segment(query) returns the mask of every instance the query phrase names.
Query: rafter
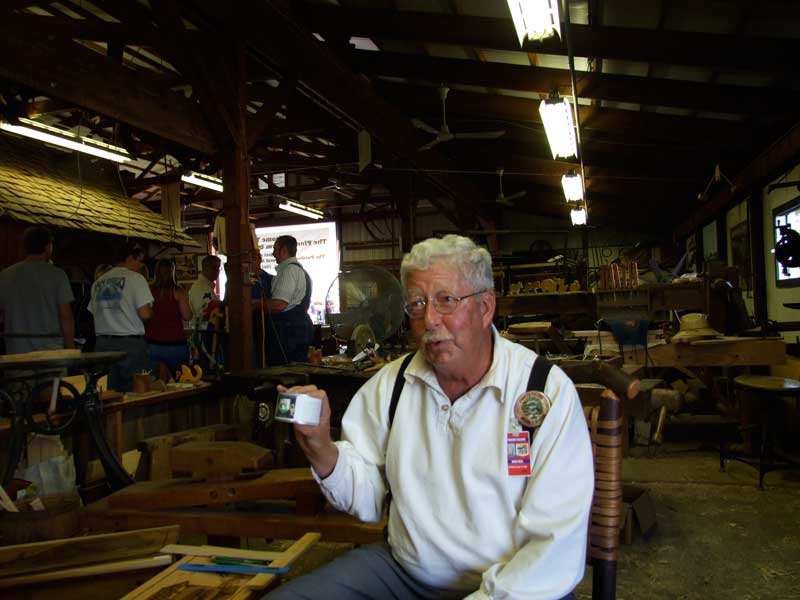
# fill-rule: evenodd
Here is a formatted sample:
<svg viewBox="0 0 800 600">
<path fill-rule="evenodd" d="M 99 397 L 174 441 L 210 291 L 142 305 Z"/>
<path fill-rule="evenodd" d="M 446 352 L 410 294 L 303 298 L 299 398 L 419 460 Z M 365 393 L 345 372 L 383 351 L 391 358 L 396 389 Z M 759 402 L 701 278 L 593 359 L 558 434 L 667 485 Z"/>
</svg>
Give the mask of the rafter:
<svg viewBox="0 0 800 600">
<path fill-rule="evenodd" d="M 733 114 L 771 113 L 792 113 L 800 103 L 800 93 L 790 89 L 764 89 L 744 86 L 720 85 L 677 80 L 649 79 L 634 76 L 599 73 L 579 73 L 578 94 L 582 98 L 673 107 Z M 416 55 L 353 50 L 348 57 L 355 69 L 370 75 L 381 75 L 439 82 L 456 83 L 546 94 L 558 89 L 563 95 L 572 95 L 568 70 L 497 63 L 484 63 L 469 60 L 425 57 Z"/>
<path fill-rule="evenodd" d="M 449 202 L 439 202 L 438 208 L 454 223 L 464 226 L 475 222 L 480 200 L 480 194 L 469 181 L 454 173 L 458 168 L 444 157 L 435 152 L 417 153 L 414 141 L 414 130 L 407 120 L 372 91 L 368 84 L 315 39 L 310 32 L 296 23 L 278 2 L 267 1 L 246 6 L 227 6 L 223 8 L 216 2 L 201 0 L 200 4 L 208 14 L 213 14 L 239 29 L 240 34 L 245 36 L 251 49 L 279 64 L 293 64 L 300 73 L 299 86 L 303 93 L 338 112 L 348 122 L 358 124 L 403 157 L 423 169 L 438 172 L 428 177 L 448 196 Z"/>
<path fill-rule="evenodd" d="M 37 39 L 0 22 L 0 55 L 22 57 L 26 59 L 0 61 L 0 75 L 11 80 L 41 91 L 46 94 L 113 118 L 206 154 L 215 153 L 216 146 L 203 122 L 196 104 L 177 95 L 154 86 L 147 75 L 119 65 L 112 59 L 103 57 L 72 42 L 64 42 L 54 39 Z"/>
<path fill-rule="evenodd" d="M 576 57 L 593 57 L 668 64 L 703 65 L 720 69 L 749 69 L 761 72 L 765 70 L 776 72 L 797 70 L 795 58 L 800 52 L 800 40 L 749 36 L 742 39 L 735 35 L 631 28 L 572 24 L 571 35 Z M 539 43 L 528 43 L 520 49 L 511 19 L 376 9 L 350 9 L 315 3 L 298 9 L 310 28 L 323 34 L 328 31 L 347 32 L 352 35 L 388 40 L 425 41 L 457 45 L 561 55 L 567 55 L 565 43 L 555 38 Z"/>
</svg>

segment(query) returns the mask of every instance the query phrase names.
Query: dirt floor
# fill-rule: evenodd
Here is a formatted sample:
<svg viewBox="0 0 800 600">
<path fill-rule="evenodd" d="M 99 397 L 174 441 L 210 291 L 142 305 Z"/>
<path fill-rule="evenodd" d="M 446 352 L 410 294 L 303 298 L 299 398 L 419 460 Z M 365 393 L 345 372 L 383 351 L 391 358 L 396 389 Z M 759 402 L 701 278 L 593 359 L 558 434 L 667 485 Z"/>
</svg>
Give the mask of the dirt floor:
<svg viewBox="0 0 800 600">
<path fill-rule="evenodd" d="M 638 534 L 631 545 L 622 545 L 618 569 L 617 600 L 782 600 L 800 597 L 800 471 L 769 473 L 766 478 L 766 491 L 757 490 L 757 471 L 746 465 L 731 461 L 724 472 L 719 471 L 718 454 L 684 443 L 663 446 L 654 457 L 625 458 L 623 473 L 625 482 L 647 487 L 655 503 L 658 525 L 652 536 L 646 542 Z M 343 544 L 321 543 L 291 571 L 293 577 L 323 564 L 350 547 Z M 591 569 L 587 568 L 586 575 L 575 593 L 579 600 L 591 599 Z M 269 547 L 282 548 L 289 543 L 275 540 Z"/>
</svg>

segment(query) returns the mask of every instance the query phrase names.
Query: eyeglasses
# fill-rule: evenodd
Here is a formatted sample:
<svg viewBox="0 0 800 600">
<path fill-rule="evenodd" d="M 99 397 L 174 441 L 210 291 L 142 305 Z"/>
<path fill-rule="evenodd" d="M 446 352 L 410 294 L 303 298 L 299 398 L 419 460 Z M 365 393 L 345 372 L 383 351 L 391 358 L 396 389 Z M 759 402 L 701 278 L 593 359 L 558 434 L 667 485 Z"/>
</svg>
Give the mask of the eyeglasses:
<svg viewBox="0 0 800 600">
<path fill-rule="evenodd" d="M 405 303 L 404 308 L 407 315 L 412 319 L 420 319 L 424 317 L 428 302 L 431 301 L 434 308 L 439 314 L 445 315 L 452 314 L 457 308 L 461 301 L 471 297 L 488 291 L 488 288 L 462 296 L 456 296 L 445 293 L 440 293 L 432 297 L 414 297 Z"/>
</svg>

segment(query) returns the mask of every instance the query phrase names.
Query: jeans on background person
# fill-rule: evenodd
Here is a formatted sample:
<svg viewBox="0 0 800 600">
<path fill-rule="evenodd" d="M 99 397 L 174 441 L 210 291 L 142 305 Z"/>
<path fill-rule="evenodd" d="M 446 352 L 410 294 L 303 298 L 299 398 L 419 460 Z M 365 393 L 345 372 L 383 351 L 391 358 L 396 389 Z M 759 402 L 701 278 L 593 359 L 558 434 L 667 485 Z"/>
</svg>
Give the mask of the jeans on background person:
<svg viewBox="0 0 800 600">
<path fill-rule="evenodd" d="M 120 361 L 109 365 L 108 389 L 123 392 L 132 390 L 133 374 L 148 371 L 150 367 L 147 346 L 143 336 L 118 336 L 98 335 L 94 351 L 101 352 L 126 352 L 126 357 Z"/>
<path fill-rule="evenodd" d="M 174 377 L 176 371 L 180 370 L 181 365 L 189 365 L 190 357 L 188 344 L 185 342 L 178 344 L 165 344 L 148 341 L 148 352 L 152 376 L 159 377 L 159 371 L 160 363 L 164 363 L 171 377 Z"/>
</svg>

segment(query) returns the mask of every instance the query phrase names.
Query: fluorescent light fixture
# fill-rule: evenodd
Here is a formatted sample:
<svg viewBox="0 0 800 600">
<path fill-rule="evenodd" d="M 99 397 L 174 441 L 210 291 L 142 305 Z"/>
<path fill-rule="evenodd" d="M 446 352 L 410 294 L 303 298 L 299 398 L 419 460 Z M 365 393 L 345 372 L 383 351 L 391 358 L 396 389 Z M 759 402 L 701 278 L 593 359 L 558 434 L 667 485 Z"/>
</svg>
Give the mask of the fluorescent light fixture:
<svg viewBox="0 0 800 600">
<path fill-rule="evenodd" d="M 576 202 L 584 199 L 584 192 L 582 178 L 580 174 L 571 171 L 563 175 L 561 181 L 565 196 L 567 202 Z"/>
<path fill-rule="evenodd" d="M 214 190 L 219 192 L 223 191 L 222 179 L 194 172 L 190 172 L 181 176 L 181 181 L 201 187 Z"/>
<path fill-rule="evenodd" d="M 281 209 L 314 219 L 321 219 L 325 216 L 323 212 L 306 206 L 302 204 L 287 199 L 279 205 Z"/>
<path fill-rule="evenodd" d="M 572 108 L 567 98 L 553 100 L 546 99 L 541 102 L 539 110 L 554 160 L 558 157 L 570 158 L 577 155 L 577 143 Z"/>
<path fill-rule="evenodd" d="M 559 4 L 560 0 L 507 0 L 519 41 L 521 47 L 526 36 L 529 41 L 538 41 L 556 35 L 561 36 L 560 25 Z"/>
<path fill-rule="evenodd" d="M 126 162 L 132 159 L 129 153 L 123 148 L 115 146 L 90 138 L 77 135 L 65 130 L 54 127 L 25 118 L 19 118 L 19 125 L 0 120 L 0 129 L 8 132 L 42 141 L 51 144 L 121 163 Z"/>
<path fill-rule="evenodd" d="M 570 213 L 572 224 L 573 226 L 578 225 L 586 225 L 587 221 L 587 216 L 585 208 L 571 210 L 571 215 Z"/>
</svg>

